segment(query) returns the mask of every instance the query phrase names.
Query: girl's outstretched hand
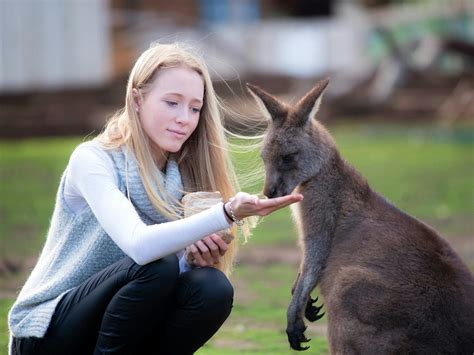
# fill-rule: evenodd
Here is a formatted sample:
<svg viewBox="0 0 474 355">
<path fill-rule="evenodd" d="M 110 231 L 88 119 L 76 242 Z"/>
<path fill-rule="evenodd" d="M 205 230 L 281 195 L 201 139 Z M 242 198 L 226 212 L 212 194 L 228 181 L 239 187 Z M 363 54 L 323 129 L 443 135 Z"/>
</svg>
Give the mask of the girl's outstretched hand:
<svg viewBox="0 0 474 355">
<path fill-rule="evenodd" d="M 226 211 L 230 214 L 232 210 L 235 215 L 236 219 L 242 219 L 251 216 L 265 216 L 277 210 L 297 202 L 303 201 L 303 195 L 294 193 L 292 194 L 274 198 L 263 198 L 243 192 L 239 192 L 225 204 Z"/>
</svg>

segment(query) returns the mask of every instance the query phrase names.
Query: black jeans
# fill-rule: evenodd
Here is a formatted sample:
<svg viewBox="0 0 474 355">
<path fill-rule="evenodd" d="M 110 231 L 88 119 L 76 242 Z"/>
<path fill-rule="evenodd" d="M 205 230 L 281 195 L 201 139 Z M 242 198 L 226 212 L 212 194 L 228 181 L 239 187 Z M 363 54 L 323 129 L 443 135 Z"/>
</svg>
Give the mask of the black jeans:
<svg viewBox="0 0 474 355">
<path fill-rule="evenodd" d="M 143 266 L 137 264 L 127 257 L 115 263 L 96 274 L 66 294 L 57 306 L 48 330 L 43 338 L 13 338 L 13 354 L 68 354 L 138 354 L 191 354 L 203 345 L 220 327 L 232 311 L 233 289 L 225 274 L 214 268 L 198 268 L 179 275 L 178 259 L 174 254 Z"/>
</svg>

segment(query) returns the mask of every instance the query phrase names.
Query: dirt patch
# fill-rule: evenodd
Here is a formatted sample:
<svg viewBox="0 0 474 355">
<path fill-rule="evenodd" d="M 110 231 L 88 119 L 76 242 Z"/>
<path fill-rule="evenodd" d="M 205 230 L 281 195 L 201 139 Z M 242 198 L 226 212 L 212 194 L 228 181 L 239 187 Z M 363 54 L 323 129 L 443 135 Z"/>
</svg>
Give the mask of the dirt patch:
<svg viewBox="0 0 474 355">
<path fill-rule="evenodd" d="M 212 341 L 213 346 L 217 348 L 232 349 L 247 350 L 251 350 L 256 348 L 257 346 L 256 344 L 251 342 L 240 339 L 230 339 L 220 338 Z"/>
<path fill-rule="evenodd" d="M 291 265 L 299 265 L 301 252 L 298 246 L 285 245 L 283 246 L 247 246 L 241 249 L 236 262 L 248 265 L 254 265 L 258 266 L 279 263 Z"/>
<path fill-rule="evenodd" d="M 30 257 L 24 260 L 14 259 L 5 259 L 0 260 L 0 298 L 13 298 L 18 292 L 22 286 L 34 266 L 36 262 L 36 257 Z"/>
<path fill-rule="evenodd" d="M 311 322 L 307 322 L 306 320 L 305 324 L 307 325 L 307 334 L 311 334 L 311 336 L 315 336 L 327 338 L 327 324 L 325 320 L 324 319 L 313 323 Z"/>
<path fill-rule="evenodd" d="M 276 246 L 244 246 L 239 253 L 237 261 L 247 265 L 254 265 L 258 266 L 279 263 L 287 264 L 292 266 L 299 265 L 301 258 L 301 249 L 296 245 L 280 245 Z M 447 238 L 448 242 L 470 268 L 474 271 L 474 236 L 468 235 L 460 235 Z"/>
</svg>

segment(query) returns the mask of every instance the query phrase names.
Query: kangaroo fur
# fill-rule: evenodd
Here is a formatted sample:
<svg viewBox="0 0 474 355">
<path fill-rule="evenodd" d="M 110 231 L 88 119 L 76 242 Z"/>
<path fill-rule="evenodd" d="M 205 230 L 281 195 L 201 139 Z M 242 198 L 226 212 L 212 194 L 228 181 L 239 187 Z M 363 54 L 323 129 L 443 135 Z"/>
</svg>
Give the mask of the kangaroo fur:
<svg viewBox="0 0 474 355">
<path fill-rule="evenodd" d="M 287 313 L 287 333 L 290 346 L 296 350 L 305 350 L 301 343 L 309 341 L 304 334 L 305 328 L 304 317 L 313 322 L 323 316 L 309 295 L 317 285 L 324 299 L 328 325 L 328 337 L 331 354 L 474 354 L 474 275 L 444 239 L 432 228 L 400 210 L 369 187 L 367 181 L 342 158 L 331 135 L 314 117 L 330 79 L 321 81 L 294 106 L 290 106 L 256 86 L 247 83 L 248 89 L 269 121 L 261 152 L 265 168 L 264 194 L 272 198 L 295 192 L 301 193 L 305 199 L 291 208 L 298 231 L 303 254 L 299 274 L 292 290 L 293 295 Z"/>
</svg>

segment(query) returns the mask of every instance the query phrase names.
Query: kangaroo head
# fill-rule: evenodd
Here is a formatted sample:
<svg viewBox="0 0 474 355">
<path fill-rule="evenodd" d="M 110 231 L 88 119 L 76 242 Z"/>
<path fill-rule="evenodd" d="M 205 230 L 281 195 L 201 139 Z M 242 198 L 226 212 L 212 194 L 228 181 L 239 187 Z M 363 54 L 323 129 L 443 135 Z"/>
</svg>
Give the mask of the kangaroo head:
<svg viewBox="0 0 474 355">
<path fill-rule="evenodd" d="M 275 97 L 256 86 L 247 83 L 248 89 L 259 105 L 262 112 L 269 121 L 269 125 L 265 136 L 261 153 L 265 168 L 265 181 L 263 193 L 269 197 L 277 197 L 291 193 L 298 185 L 308 180 L 319 173 L 324 163 L 330 159 L 335 146 L 331 137 L 321 124 L 316 121 L 314 117 L 319 107 L 323 93 L 330 81 L 326 79 L 321 81 L 298 102 L 292 107 L 280 101 Z"/>
</svg>

